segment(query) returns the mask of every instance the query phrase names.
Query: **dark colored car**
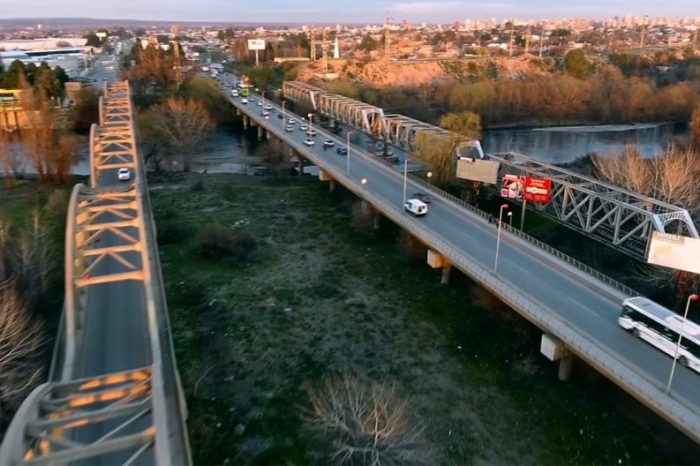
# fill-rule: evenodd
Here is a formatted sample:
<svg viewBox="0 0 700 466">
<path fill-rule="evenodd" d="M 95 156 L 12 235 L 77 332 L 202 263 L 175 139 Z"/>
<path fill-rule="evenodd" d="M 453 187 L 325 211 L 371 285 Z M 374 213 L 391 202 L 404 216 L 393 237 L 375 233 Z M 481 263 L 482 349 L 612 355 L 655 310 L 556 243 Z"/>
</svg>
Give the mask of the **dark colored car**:
<svg viewBox="0 0 700 466">
<path fill-rule="evenodd" d="M 420 192 L 417 192 L 413 194 L 412 198 L 417 199 L 423 202 L 424 203 L 428 204 L 432 202 L 432 198 L 429 194 Z"/>
<path fill-rule="evenodd" d="M 346 155 L 348 154 L 348 150 L 347 147 L 343 146 L 338 146 L 336 149 L 337 154 L 342 155 Z"/>
</svg>

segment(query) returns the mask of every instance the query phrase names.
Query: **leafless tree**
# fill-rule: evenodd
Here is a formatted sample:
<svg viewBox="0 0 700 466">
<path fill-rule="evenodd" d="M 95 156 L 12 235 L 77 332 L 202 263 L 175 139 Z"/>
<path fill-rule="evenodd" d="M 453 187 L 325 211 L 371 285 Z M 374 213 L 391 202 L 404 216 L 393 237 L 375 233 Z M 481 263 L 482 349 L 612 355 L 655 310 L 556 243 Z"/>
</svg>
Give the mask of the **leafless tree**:
<svg viewBox="0 0 700 466">
<path fill-rule="evenodd" d="M 594 156 L 592 160 L 598 177 L 638 193 L 673 204 L 681 206 L 694 213 L 698 212 L 700 197 L 698 186 L 700 182 L 700 153 L 690 148 L 682 149 L 672 145 L 667 154 L 663 156 L 646 159 L 634 148 L 627 148 L 619 157 L 599 156 Z"/>
<path fill-rule="evenodd" d="M 23 302 L 32 307 L 40 302 L 49 286 L 53 270 L 52 250 L 47 238 L 47 231 L 38 214 L 34 214 L 31 224 L 21 229 L 14 228 L 7 222 L 0 222 L 0 282 L 7 282 L 12 281 L 22 293 Z"/>
<path fill-rule="evenodd" d="M 65 182 L 72 166 L 77 162 L 75 155 L 77 144 L 75 138 L 65 133 L 63 128 L 58 125 L 58 110 L 50 106 L 48 97 L 40 90 L 34 90 L 22 76 L 19 83 L 22 90 L 21 104 L 29 123 L 29 128 L 23 131 L 23 139 L 27 154 L 34 169 L 41 181 Z"/>
<path fill-rule="evenodd" d="M 19 297 L 13 284 L 9 282 L 0 285 L 0 411 L 7 411 L 14 410 L 28 394 L 30 390 L 42 380 L 44 372 L 44 366 L 42 355 L 42 350 L 47 341 L 43 326 L 40 321 L 30 315 L 25 305 Z"/>
<path fill-rule="evenodd" d="M 281 141 L 277 139 L 271 139 L 268 143 L 259 145 L 256 151 L 256 157 L 266 162 L 270 169 L 271 175 L 278 176 L 288 174 L 291 167 L 289 158 L 285 153 L 283 145 Z"/>
<path fill-rule="evenodd" d="M 672 146 L 666 155 L 645 160 L 636 149 L 628 148 L 618 157 L 593 156 L 592 160 L 598 177 L 641 194 L 688 209 L 694 219 L 700 214 L 700 153 L 690 148 L 684 149 Z M 675 281 L 674 276 L 677 272 L 672 269 L 655 266 L 639 267 L 639 278 L 655 287 L 664 286 L 672 286 Z M 692 275 L 689 279 L 693 287 L 700 285 L 700 275 Z"/>
<path fill-rule="evenodd" d="M 184 171 L 190 171 L 191 163 L 191 149 L 211 134 L 214 128 L 215 123 L 202 103 L 194 100 L 185 100 L 174 98 L 170 98 L 163 103 L 157 106 L 152 111 L 152 123 L 153 128 L 152 137 L 161 137 L 175 151 L 184 158 Z"/>
<path fill-rule="evenodd" d="M 311 407 L 307 420 L 312 430 L 329 437 L 332 448 L 331 459 L 338 464 L 379 466 L 386 465 L 426 464 L 430 462 L 429 453 L 423 440 L 423 428 L 413 424 L 408 413 L 408 399 L 400 399 L 394 386 L 383 384 L 366 385 L 359 382 L 356 376 L 348 373 L 341 377 L 329 379 L 321 389 L 308 391 Z"/>
</svg>

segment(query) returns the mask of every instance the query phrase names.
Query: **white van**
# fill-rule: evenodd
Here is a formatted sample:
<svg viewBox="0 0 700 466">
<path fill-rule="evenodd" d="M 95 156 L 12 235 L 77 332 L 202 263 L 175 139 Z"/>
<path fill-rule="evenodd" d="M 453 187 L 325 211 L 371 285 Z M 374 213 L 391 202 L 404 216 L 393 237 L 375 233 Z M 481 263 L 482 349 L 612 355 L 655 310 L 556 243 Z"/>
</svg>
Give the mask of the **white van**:
<svg viewBox="0 0 700 466">
<path fill-rule="evenodd" d="M 422 216 L 427 214 L 428 210 L 428 206 L 423 202 L 417 199 L 410 199 L 406 201 L 404 206 L 405 210 L 406 210 L 415 216 Z"/>
<path fill-rule="evenodd" d="M 237 89 L 233 89 L 232 88 L 231 93 L 233 97 L 238 97 L 239 95 L 239 93 Z"/>
</svg>

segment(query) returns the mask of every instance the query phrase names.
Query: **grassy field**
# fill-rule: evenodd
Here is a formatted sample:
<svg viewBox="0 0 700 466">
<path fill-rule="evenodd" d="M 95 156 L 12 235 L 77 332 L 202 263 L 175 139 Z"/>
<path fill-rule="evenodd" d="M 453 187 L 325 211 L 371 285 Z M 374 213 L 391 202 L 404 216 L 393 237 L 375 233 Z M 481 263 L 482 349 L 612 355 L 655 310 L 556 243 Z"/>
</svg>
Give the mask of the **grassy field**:
<svg viewBox="0 0 700 466">
<path fill-rule="evenodd" d="M 176 181 L 150 182 L 178 363 L 188 397 L 190 438 L 196 464 L 303 464 L 325 462 L 326 443 L 305 429 L 304 412 L 309 406 L 307 388 L 318 386 L 325 377 L 351 370 L 362 380 L 394 383 L 402 396 L 409 399 L 410 418 L 424 426 L 427 443 L 438 463 L 599 464 L 675 463 L 684 460 L 652 437 L 667 427 L 630 420 L 620 412 L 641 413 L 646 411 L 583 365 L 575 367 L 572 382 L 558 382 L 557 367 L 539 355 L 539 332 L 470 280 L 454 272 L 450 286 L 441 286 L 439 272 L 428 268 L 423 257 L 387 220 L 374 232 L 352 196 L 340 190 L 330 194 L 326 185 L 308 177 L 272 181 L 265 178 L 218 175 L 193 177 Z M 250 232 L 258 242 L 250 259 L 242 262 L 200 258 L 194 248 L 196 233 L 207 223 L 218 222 L 234 230 Z"/>
</svg>

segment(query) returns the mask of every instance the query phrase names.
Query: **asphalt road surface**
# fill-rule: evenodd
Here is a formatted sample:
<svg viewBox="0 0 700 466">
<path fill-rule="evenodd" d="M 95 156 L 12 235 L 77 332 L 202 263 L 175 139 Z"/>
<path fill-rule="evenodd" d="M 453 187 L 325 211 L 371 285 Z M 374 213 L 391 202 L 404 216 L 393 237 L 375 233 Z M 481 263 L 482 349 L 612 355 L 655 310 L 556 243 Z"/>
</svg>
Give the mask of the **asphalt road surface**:
<svg viewBox="0 0 700 466">
<path fill-rule="evenodd" d="M 507 234 L 502 233 L 498 264 L 498 274 L 501 279 L 551 310 L 582 334 L 590 337 L 601 348 L 616 356 L 634 370 L 663 390 L 668 380 L 672 359 L 619 327 L 616 321 L 621 309 L 621 301 L 603 293 L 595 281 L 583 276 L 581 271 L 543 255 L 542 251 Z M 488 270 L 494 269 L 497 227 L 464 210 L 433 195 L 428 214 L 418 219 L 451 246 L 465 253 Z M 276 115 L 282 112 L 282 108 L 266 100 L 265 104 L 272 104 L 274 110 L 263 124 L 276 129 L 287 138 L 301 144 L 306 140 L 314 140 L 314 145 L 305 147 L 341 170 L 346 170 L 346 157 L 337 154 L 335 148 L 339 145 L 345 146 L 345 138 L 335 136 L 314 124 L 317 135 L 311 138 L 299 130 L 300 117 L 287 112 L 283 120 Z M 403 181 L 400 173 L 377 166 L 366 159 L 370 154 L 362 150 L 364 156 L 357 155 L 359 148 L 351 147 L 350 176 L 357 181 L 363 178 L 367 180 L 365 189 L 399 207 L 403 206 Z M 700 412 L 700 375 L 678 364 L 674 377 L 672 389 L 673 397 Z M 231 97 L 230 90 L 224 89 L 229 101 L 261 117 L 262 107 L 257 104 L 261 96 L 250 94 L 253 100 L 243 107 L 239 98 Z M 290 115 L 296 120 L 293 132 L 286 132 L 284 128 Z M 407 190 L 408 196 L 423 189 L 409 181 Z M 323 141 L 332 139 L 336 146 L 324 150 Z"/>
</svg>

